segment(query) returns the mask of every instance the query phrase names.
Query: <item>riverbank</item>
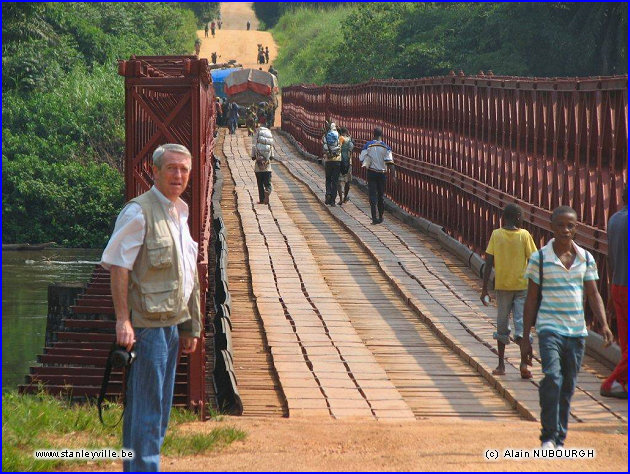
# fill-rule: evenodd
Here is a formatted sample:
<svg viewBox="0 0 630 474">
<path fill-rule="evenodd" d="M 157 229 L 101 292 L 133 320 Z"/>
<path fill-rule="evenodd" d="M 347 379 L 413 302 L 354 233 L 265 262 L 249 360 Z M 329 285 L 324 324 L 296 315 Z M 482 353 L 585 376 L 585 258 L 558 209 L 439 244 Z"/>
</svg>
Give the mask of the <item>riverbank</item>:
<svg viewBox="0 0 630 474">
<path fill-rule="evenodd" d="M 92 404 L 73 404 L 64 399 L 52 397 L 43 393 L 36 395 L 18 395 L 15 391 L 3 392 L 2 415 L 3 420 L 2 437 L 2 471 L 40 471 L 99 468 L 112 469 L 110 460 L 97 461 L 77 460 L 39 460 L 34 458 L 33 451 L 43 449 L 82 449 L 97 450 L 106 448 L 114 450 L 121 450 L 120 426 L 104 426 L 100 423 L 96 406 Z M 204 454 L 215 451 L 236 441 L 245 439 L 246 432 L 224 423 L 220 417 L 206 423 L 211 429 L 204 433 L 192 432 L 184 427 L 198 418 L 194 413 L 180 409 L 174 409 L 162 452 L 165 456 L 180 457 Z M 109 405 L 104 414 L 105 421 L 110 425 L 114 425 L 121 415 L 122 409 L 120 405 Z M 118 470 L 119 466 L 113 468 Z"/>
<path fill-rule="evenodd" d="M 16 388 L 18 384 L 23 383 L 30 366 L 36 363 L 37 355 L 42 353 L 44 347 L 46 324 L 48 309 L 48 286 L 54 283 L 86 282 L 101 257 L 102 249 L 51 248 L 43 250 L 2 251 L 2 286 L 3 300 L 2 305 L 3 323 L 2 376 L 2 389 Z"/>
</svg>

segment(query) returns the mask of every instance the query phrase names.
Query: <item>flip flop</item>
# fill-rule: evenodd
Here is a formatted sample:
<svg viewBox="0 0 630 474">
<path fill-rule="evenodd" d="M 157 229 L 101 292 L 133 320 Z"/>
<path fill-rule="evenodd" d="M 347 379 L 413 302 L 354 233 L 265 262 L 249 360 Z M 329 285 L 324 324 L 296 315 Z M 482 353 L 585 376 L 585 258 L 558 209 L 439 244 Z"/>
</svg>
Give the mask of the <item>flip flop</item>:
<svg viewBox="0 0 630 474">
<path fill-rule="evenodd" d="M 522 379 L 531 379 L 533 376 L 531 372 L 527 367 L 527 364 L 521 363 L 520 366 L 520 374 Z"/>
<path fill-rule="evenodd" d="M 492 375 L 505 375 L 505 370 L 499 369 L 497 368 L 492 371 Z"/>
</svg>

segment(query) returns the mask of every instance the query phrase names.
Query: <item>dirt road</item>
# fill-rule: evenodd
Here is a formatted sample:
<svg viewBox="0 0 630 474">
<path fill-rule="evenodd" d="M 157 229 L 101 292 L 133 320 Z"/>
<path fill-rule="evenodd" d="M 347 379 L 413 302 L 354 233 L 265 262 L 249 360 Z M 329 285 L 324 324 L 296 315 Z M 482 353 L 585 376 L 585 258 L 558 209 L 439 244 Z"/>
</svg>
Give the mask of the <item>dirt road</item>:
<svg viewBox="0 0 630 474">
<path fill-rule="evenodd" d="M 261 67 L 266 71 L 270 65 L 258 65 L 256 61 L 257 45 L 269 46 L 270 56 L 270 64 L 272 64 L 277 55 L 277 47 L 270 32 L 262 31 L 257 31 L 258 23 L 253 11 L 251 2 L 234 3 L 224 2 L 221 7 L 223 25 L 221 30 L 217 29 L 214 38 L 209 34 L 209 38 L 204 38 L 204 31 L 199 29 L 197 33 L 202 42 L 200 56 L 210 59 L 212 52 L 216 52 L 219 56 L 218 62 L 226 62 L 231 59 L 235 59 L 246 68 L 257 68 Z M 249 18 L 252 24 L 250 31 L 246 31 L 246 23 Z"/>
<path fill-rule="evenodd" d="M 200 57 L 210 60 L 212 52 L 216 52 L 218 56 L 218 63 L 227 62 L 233 58 L 245 68 L 261 68 L 266 72 L 277 56 L 277 46 L 271 34 L 265 31 L 257 31 L 259 23 L 252 8 L 252 2 L 221 2 L 222 30 L 216 29 L 214 38 L 209 32 L 209 37 L 205 38 L 204 30 L 198 30 L 197 35 L 202 41 L 200 53 Z M 261 65 L 257 63 L 257 44 L 269 47 L 269 64 Z M 278 105 L 275 116 L 275 123 L 280 124 L 281 97 L 278 97 Z M 245 28 L 248 20 L 252 23 L 249 31 Z"/>
</svg>

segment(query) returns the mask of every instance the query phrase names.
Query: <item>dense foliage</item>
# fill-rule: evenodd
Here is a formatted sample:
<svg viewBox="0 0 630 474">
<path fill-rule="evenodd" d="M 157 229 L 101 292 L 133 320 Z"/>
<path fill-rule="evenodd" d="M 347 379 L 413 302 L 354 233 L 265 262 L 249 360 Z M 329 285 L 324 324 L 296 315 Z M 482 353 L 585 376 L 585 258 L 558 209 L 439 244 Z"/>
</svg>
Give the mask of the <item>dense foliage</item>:
<svg viewBox="0 0 630 474">
<path fill-rule="evenodd" d="M 181 8 L 185 8 L 189 9 L 193 11 L 197 19 L 197 23 L 198 27 L 203 28 L 204 24 L 208 23 L 217 17 L 220 9 L 219 2 L 180 2 L 179 5 Z"/>
<path fill-rule="evenodd" d="M 254 2 L 254 10 L 258 19 L 260 20 L 260 29 L 273 28 L 285 13 L 305 7 L 312 9 L 323 10 L 332 9 L 337 7 L 341 3 L 350 4 L 347 2 Z"/>
<path fill-rule="evenodd" d="M 39 242 L 54 241 L 67 246 L 99 247 L 104 245 L 123 200 L 122 160 L 124 153 L 124 81 L 117 73 L 116 60 L 127 58 L 131 55 L 186 54 L 193 49 L 197 21 L 192 10 L 179 8 L 176 3 L 3 3 L 2 136 L 3 242 Z"/>
<path fill-rule="evenodd" d="M 283 85 L 300 82 L 335 83 L 361 82 L 373 78 L 412 78 L 446 74 L 451 70 L 463 70 L 467 75 L 490 70 L 495 74 L 546 77 L 627 74 L 627 3 L 417 3 L 394 2 L 390 3 L 366 3 L 339 6 L 336 11 L 322 11 L 314 7 L 292 8 L 281 16 L 273 31 L 280 45 L 280 55 L 275 65 Z"/>
</svg>

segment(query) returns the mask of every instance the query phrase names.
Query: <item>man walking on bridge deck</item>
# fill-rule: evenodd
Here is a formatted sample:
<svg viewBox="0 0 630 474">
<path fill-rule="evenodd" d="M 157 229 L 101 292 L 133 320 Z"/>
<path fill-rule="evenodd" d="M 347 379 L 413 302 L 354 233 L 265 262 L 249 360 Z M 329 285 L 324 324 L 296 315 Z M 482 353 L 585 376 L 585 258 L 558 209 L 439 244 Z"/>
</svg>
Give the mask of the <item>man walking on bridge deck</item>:
<svg viewBox="0 0 630 474">
<path fill-rule="evenodd" d="M 583 297 L 586 295 L 595 320 L 601 328 L 606 345 L 610 345 L 614 338 L 606 322 L 604 306 L 596 284 L 598 277 L 597 266 L 591 253 L 577 245 L 573 240 L 577 229 L 577 213 L 569 206 L 560 206 L 553 211 L 551 225 L 554 237 L 545 247 L 531 255 L 525 276 L 529 281 L 524 310 L 524 325 L 521 343 L 521 363 L 526 363 L 531 353 L 529 334 L 534 321 L 539 340 L 540 354 L 544 376 L 539 386 L 542 449 L 550 449 L 562 447 L 567 436 L 570 406 L 585 349 L 585 340 L 588 333 L 585 322 Z"/>
<path fill-rule="evenodd" d="M 623 194 L 624 207 L 614 214 L 609 220 L 607 229 L 608 243 L 608 255 L 609 271 L 611 278 L 611 286 L 609 290 L 608 309 L 616 315 L 617 331 L 621 353 L 621 359 L 611 374 L 601 385 L 600 392 L 602 396 L 627 399 L 628 363 L 627 345 L 628 341 L 628 282 L 627 278 L 628 266 L 628 219 L 627 196 L 627 184 Z"/>
<path fill-rule="evenodd" d="M 392 178 L 396 183 L 396 173 L 391 148 L 383 142 L 383 131 L 381 127 L 375 127 L 373 134 L 373 139 L 365 144 L 360 154 L 359 158 L 363 167 L 367 168 L 367 179 L 372 221 L 372 224 L 378 224 L 383 222 L 384 206 L 384 195 L 387 178 L 387 172 L 391 170 Z"/>
<path fill-rule="evenodd" d="M 113 233 L 102 257 L 101 265 L 111 271 L 111 288 L 116 317 L 116 342 L 130 351 L 135 346 L 136 359 L 129 369 L 123 425 L 123 448 L 134 450 L 134 459 L 123 462 L 124 471 L 158 471 L 161 450 L 169 419 L 173 396 L 176 369 L 180 342 L 184 353 L 194 353 L 201 330 L 200 292 L 197 268 L 197 244 L 190 235 L 188 224 L 188 206 L 180 197 L 188 183 L 192 161 L 190 153 L 185 146 L 168 143 L 157 148 L 153 154 L 154 187 L 130 201 L 118 216 Z"/>
</svg>

